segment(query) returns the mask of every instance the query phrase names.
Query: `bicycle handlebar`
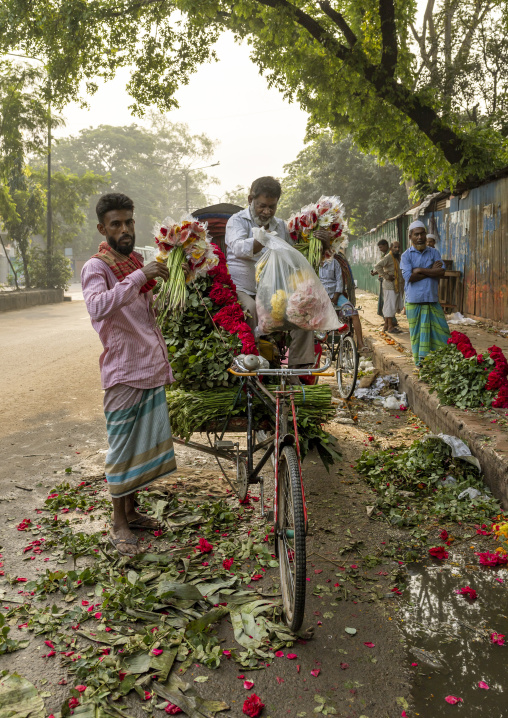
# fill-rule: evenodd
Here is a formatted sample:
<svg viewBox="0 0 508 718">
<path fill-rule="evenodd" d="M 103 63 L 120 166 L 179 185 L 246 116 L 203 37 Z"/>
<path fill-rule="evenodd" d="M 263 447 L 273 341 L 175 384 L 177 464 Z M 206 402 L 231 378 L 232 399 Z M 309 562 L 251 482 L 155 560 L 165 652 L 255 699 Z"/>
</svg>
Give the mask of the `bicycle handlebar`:
<svg viewBox="0 0 508 718">
<path fill-rule="evenodd" d="M 328 356 L 324 366 L 318 369 L 294 369 L 283 367 L 279 369 L 261 369 L 253 372 L 239 371 L 229 367 L 227 371 L 236 376 L 260 376 L 264 375 L 269 376 L 309 376 L 313 375 L 334 376 L 334 373 L 325 373 L 332 363 L 331 355 Z M 236 364 L 236 358 L 233 363 Z"/>
</svg>

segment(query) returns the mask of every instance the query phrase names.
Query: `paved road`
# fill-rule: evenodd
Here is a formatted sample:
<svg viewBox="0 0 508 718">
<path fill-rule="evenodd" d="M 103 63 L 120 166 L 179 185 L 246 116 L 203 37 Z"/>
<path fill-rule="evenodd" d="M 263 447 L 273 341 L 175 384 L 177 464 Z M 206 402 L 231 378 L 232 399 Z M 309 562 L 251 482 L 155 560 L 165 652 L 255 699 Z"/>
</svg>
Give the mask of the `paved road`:
<svg viewBox="0 0 508 718">
<path fill-rule="evenodd" d="M 101 350 L 100 340 L 91 326 L 84 302 L 73 302 L 42 306 L 0 314 L 0 365 L 3 369 L 0 380 L 0 391 L 2 410 L 0 414 L 0 450 L 3 460 L 0 467 L 0 480 L 19 484 L 18 479 L 30 480 L 35 476 L 48 471 L 53 463 L 56 471 L 64 462 L 74 464 L 102 446 L 105 440 L 105 432 L 98 360 Z"/>
</svg>

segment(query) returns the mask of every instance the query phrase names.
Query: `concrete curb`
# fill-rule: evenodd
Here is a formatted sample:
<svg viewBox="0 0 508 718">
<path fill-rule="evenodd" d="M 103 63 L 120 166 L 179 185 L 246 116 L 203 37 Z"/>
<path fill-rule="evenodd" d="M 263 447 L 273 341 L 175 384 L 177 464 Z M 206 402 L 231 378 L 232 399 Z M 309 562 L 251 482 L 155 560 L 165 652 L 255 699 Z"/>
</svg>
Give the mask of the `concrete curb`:
<svg viewBox="0 0 508 718">
<path fill-rule="evenodd" d="M 391 374 L 395 373 L 399 375 L 400 389 L 406 393 L 410 407 L 429 427 L 435 433 L 443 433 L 456 436 L 467 443 L 473 455 L 478 458 L 482 467 L 485 481 L 504 509 L 508 509 L 508 438 L 505 432 L 490 423 L 490 419 L 449 406 L 440 405 L 438 400 L 434 394 L 430 394 L 428 385 L 420 381 L 414 373 L 415 369 L 413 362 L 396 350 L 395 346 L 388 345 L 367 335 L 366 340 L 373 351 L 375 367 L 384 373 Z"/>
<path fill-rule="evenodd" d="M 0 292 L 0 312 L 4 312 L 9 311 L 23 309 L 34 306 L 62 302 L 64 299 L 64 289 L 49 289 L 47 290 L 26 290 L 7 292 Z"/>
</svg>

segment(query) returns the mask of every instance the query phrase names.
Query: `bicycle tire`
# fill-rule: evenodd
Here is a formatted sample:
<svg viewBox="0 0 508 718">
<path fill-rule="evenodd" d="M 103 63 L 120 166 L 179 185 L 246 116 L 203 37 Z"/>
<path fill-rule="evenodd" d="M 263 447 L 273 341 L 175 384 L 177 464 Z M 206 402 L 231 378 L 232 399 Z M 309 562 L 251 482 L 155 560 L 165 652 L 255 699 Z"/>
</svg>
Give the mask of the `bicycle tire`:
<svg viewBox="0 0 508 718">
<path fill-rule="evenodd" d="M 357 380 L 359 359 L 356 344 L 350 334 L 343 338 L 342 343 L 339 349 L 336 361 L 336 377 L 340 395 L 343 399 L 348 399 L 353 395 Z"/>
<path fill-rule="evenodd" d="M 303 622 L 305 606 L 306 576 L 306 546 L 303 495 L 297 457 L 294 447 L 284 446 L 279 459 L 279 470 L 277 492 L 277 515 L 276 540 L 278 551 L 283 607 L 286 622 L 291 631 L 295 632 L 299 630 Z"/>
</svg>

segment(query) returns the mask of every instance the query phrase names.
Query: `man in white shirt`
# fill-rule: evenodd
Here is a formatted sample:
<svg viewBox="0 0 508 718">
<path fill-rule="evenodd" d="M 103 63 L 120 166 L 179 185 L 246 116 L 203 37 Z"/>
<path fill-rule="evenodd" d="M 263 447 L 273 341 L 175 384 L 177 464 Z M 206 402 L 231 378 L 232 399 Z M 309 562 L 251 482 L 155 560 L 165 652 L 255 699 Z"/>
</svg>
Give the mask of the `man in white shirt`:
<svg viewBox="0 0 508 718">
<path fill-rule="evenodd" d="M 281 193 L 280 183 L 272 177 L 260 177 L 253 182 L 248 199 L 249 207 L 235 214 L 227 221 L 225 238 L 227 263 L 233 281 L 236 285 L 239 302 L 244 310 L 248 313 L 246 320 L 254 331 L 258 323 L 255 303 L 256 293 L 255 266 L 264 249 L 263 245 L 253 238 L 251 230 L 255 227 L 263 227 L 270 232 L 275 232 L 279 237 L 292 244 L 287 227 L 284 220 L 277 218 L 275 214 Z M 301 330 L 292 330 L 291 335 L 292 339 L 289 351 L 288 366 L 293 367 L 313 366 L 315 361 L 314 346 L 314 337 L 312 332 Z"/>
</svg>

